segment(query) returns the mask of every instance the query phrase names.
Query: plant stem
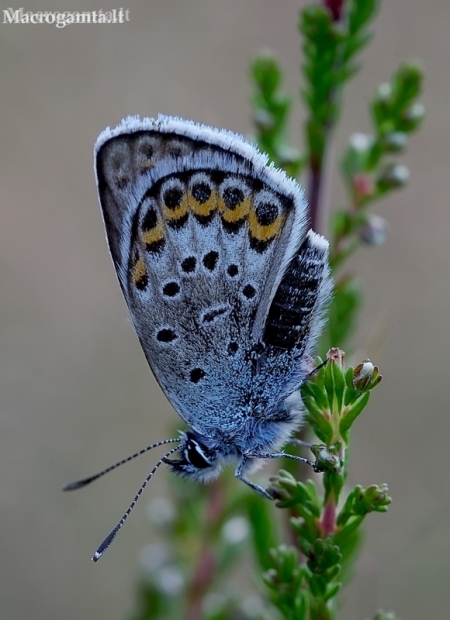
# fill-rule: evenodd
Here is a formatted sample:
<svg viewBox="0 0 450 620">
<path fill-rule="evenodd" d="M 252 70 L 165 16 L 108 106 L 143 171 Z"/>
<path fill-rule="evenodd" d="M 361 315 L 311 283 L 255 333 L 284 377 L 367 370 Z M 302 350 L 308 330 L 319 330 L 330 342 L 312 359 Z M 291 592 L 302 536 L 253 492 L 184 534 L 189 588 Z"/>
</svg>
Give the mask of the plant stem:
<svg viewBox="0 0 450 620">
<path fill-rule="evenodd" d="M 198 620 L 202 615 L 202 609 L 203 599 L 206 593 L 209 589 L 216 569 L 216 560 L 213 546 L 210 542 L 216 538 L 217 525 L 221 520 L 225 506 L 224 500 L 225 496 L 223 485 L 217 480 L 211 484 L 211 488 L 208 498 L 208 502 L 204 530 L 207 534 L 200 551 L 198 561 L 191 581 L 187 589 L 186 620 Z"/>
</svg>

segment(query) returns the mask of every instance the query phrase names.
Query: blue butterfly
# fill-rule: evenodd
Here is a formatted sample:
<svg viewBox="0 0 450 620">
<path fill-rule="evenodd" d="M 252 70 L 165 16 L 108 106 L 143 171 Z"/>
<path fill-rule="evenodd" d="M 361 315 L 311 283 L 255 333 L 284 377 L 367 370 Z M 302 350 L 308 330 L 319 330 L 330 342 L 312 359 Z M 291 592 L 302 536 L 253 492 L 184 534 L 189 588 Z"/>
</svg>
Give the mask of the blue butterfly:
<svg viewBox="0 0 450 620">
<path fill-rule="evenodd" d="M 95 167 L 100 204 L 113 263 L 137 334 L 151 368 L 165 394 L 189 429 L 178 437 L 154 444 L 138 453 L 166 443 L 178 443 L 155 466 L 124 517 L 92 558 L 97 561 L 117 534 L 152 475 L 162 463 L 168 463 L 173 473 L 206 483 L 216 478 L 226 464 L 235 464 L 235 476 L 264 497 L 272 498 L 267 491 L 246 477 L 264 459 L 285 456 L 280 451 L 302 424 L 302 405 L 299 389 L 311 370 L 307 367 L 322 327 L 332 287 L 328 264 L 328 241 L 307 227 L 307 206 L 302 188 L 239 135 L 177 118 L 160 116 L 156 119 L 126 118 L 116 129 L 106 129 L 98 138 L 95 148 Z M 65 488 L 70 489 L 81 487 L 117 466 Z M 177 451 L 178 459 L 168 459 Z"/>
</svg>

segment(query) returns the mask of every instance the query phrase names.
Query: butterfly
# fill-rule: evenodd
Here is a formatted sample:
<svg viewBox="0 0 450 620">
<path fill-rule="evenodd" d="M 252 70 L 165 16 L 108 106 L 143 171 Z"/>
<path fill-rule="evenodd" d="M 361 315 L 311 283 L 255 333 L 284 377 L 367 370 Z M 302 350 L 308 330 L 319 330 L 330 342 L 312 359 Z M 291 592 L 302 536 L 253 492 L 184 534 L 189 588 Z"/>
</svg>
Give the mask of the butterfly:
<svg viewBox="0 0 450 620">
<path fill-rule="evenodd" d="M 115 129 L 106 128 L 97 139 L 94 152 L 98 194 L 110 251 L 131 319 L 149 365 L 166 396 L 189 428 L 174 439 L 157 443 L 94 476 L 64 487 L 68 489 L 79 488 L 150 448 L 169 443 L 177 444 L 158 462 L 142 486 L 125 515 L 92 557 L 98 560 L 119 531 L 155 470 L 165 462 L 175 474 L 202 482 L 214 480 L 226 464 L 234 464 L 236 477 L 262 496 L 272 499 L 269 493 L 247 477 L 263 459 L 286 456 L 281 450 L 302 423 L 302 406 L 299 388 L 310 373 L 309 361 L 324 322 L 324 315 L 332 287 L 328 264 L 328 241 L 308 228 L 308 209 L 301 186 L 267 161 L 268 157 L 238 134 L 177 118 L 160 116 L 156 119 L 125 118 Z M 177 451 L 178 458 L 168 458 Z"/>
</svg>

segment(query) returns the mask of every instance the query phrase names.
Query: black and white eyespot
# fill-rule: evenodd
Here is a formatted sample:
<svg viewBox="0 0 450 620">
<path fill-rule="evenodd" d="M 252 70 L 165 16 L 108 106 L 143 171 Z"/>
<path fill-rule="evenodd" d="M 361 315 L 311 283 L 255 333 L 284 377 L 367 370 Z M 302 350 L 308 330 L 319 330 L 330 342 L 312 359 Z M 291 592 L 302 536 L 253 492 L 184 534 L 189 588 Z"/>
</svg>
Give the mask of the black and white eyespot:
<svg viewBox="0 0 450 620">
<path fill-rule="evenodd" d="M 159 217 L 158 213 L 158 209 L 156 203 L 153 199 L 147 198 L 142 202 L 141 213 L 141 220 L 140 225 L 143 232 L 148 232 L 156 228 L 158 224 Z"/>
<path fill-rule="evenodd" d="M 289 207 L 287 200 L 285 201 L 273 192 L 265 189 L 255 193 L 253 205 L 249 218 L 250 247 L 259 254 L 263 253 L 273 244 L 283 228 L 286 212 Z"/>
<path fill-rule="evenodd" d="M 251 189 L 245 181 L 237 176 L 232 175 L 226 178 L 219 186 L 219 193 L 224 202 L 227 209 L 233 211 L 237 209 L 241 206 L 245 199 L 249 197 Z"/>
<path fill-rule="evenodd" d="M 164 281 L 161 286 L 161 294 L 165 299 L 169 300 L 178 298 L 180 294 L 181 290 L 181 284 L 175 279 L 171 278 L 171 279 Z"/>
<path fill-rule="evenodd" d="M 190 192 L 196 201 L 201 205 L 205 204 L 210 198 L 215 189 L 212 180 L 209 175 L 203 172 L 193 174 L 189 182 L 189 186 Z"/>
<path fill-rule="evenodd" d="M 283 206 L 278 196 L 274 193 L 267 190 L 263 190 L 256 193 L 254 197 L 254 204 L 253 208 L 257 221 L 260 226 L 268 226 L 274 223 L 278 217 L 283 211 Z"/>
<path fill-rule="evenodd" d="M 156 199 L 146 194 L 140 204 L 139 215 L 139 225 L 140 229 L 144 232 L 150 231 L 157 227 L 160 220 L 159 208 Z"/>
<path fill-rule="evenodd" d="M 155 338 L 158 343 L 162 346 L 173 346 L 176 342 L 178 340 L 179 336 L 177 332 L 173 327 L 169 326 L 162 326 L 157 329 L 155 333 Z"/>
<path fill-rule="evenodd" d="M 139 214 L 138 227 L 140 230 L 139 235 L 141 246 L 146 252 L 156 255 L 161 253 L 165 245 L 165 233 L 157 201 L 148 194 L 144 196 L 139 208 Z"/>
<path fill-rule="evenodd" d="M 257 296 L 258 290 L 258 286 L 255 282 L 251 281 L 244 282 L 240 292 L 241 297 L 244 301 L 249 302 L 253 300 Z"/>
<path fill-rule="evenodd" d="M 160 195 L 161 203 L 171 211 L 176 211 L 180 207 L 186 192 L 186 188 L 183 182 L 179 179 L 175 177 L 171 177 L 163 182 L 160 189 Z"/>
</svg>

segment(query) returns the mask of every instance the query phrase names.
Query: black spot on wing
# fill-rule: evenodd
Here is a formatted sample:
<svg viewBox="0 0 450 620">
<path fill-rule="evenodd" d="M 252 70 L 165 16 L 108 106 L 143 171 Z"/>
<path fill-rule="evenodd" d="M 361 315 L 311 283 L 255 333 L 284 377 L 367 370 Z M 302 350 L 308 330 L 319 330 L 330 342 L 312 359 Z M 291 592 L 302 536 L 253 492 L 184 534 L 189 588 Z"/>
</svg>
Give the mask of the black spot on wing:
<svg viewBox="0 0 450 620">
<path fill-rule="evenodd" d="M 147 287 L 149 282 L 148 275 L 144 273 L 136 280 L 135 285 L 138 290 L 142 291 L 146 290 Z"/>
<path fill-rule="evenodd" d="M 182 270 L 186 273 L 192 273 L 195 271 L 196 267 L 196 258 L 193 256 L 189 256 L 182 261 L 181 266 Z"/>
<path fill-rule="evenodd" d="M 209 251 L 203 258 L 203 263 L 205 267 L 206 268 L 210 271 L 213 271 L 215 269 L 217 262 L 219 258 L 219 255 L 217 251 Z"/>
<path fill-rule="evenodd" d="M 256 292 L 256 290 L 254 286 L 250 284 L 246 284 L 243 289 L 242 292 L 245 298 L 250 300 L 251 299 L 255 296 Z"/>
<path fill-rule="evenodd" d="M 169 209 L 173 210 L 180 206 L 183 196 L 183 192 L 181 188 L 177 187 L 172 187 L 164 191 L 163 198 L 164 203 Z"/>
<path fill-rule="evenodd" d="M 206 375 L 205 371 L 201 368 L 195 368 L 191 370 L 190 375 L 190 380 L 191 382 L 196 384 L 197 383 Z"/>
<path fill-rule="evenodd" d="M 176 333 L 172 329 L 168 328 L 163 328 L 157 332 L 156 337 L 157 340 L 162 343 L 169 343 L 173 341 L 178 337 Z"/>
<path fill-rule="evenodd" d="M 178 283 L 174 281 L 169 281 L 171 282 L 166 283 L 163 288 L 163 295 L 167 297 L 175 297 L 180 291 L 180 287 Z"/>
<path fill-rule="evenodd" d="M 230 264 L 227 269 L 227 272 L 229 276 L 233 278 L 236 277 L 239 271 L 238 265 L 234 264 Z"/>
<path fill-rule="evenodd" d="M 207 183 L 203 182 L 198 182 L 193 185 L 191 191 L 194 198 L 201 204 L 205 204 L 211 195 L 211 188 Z"/>
</svg>

